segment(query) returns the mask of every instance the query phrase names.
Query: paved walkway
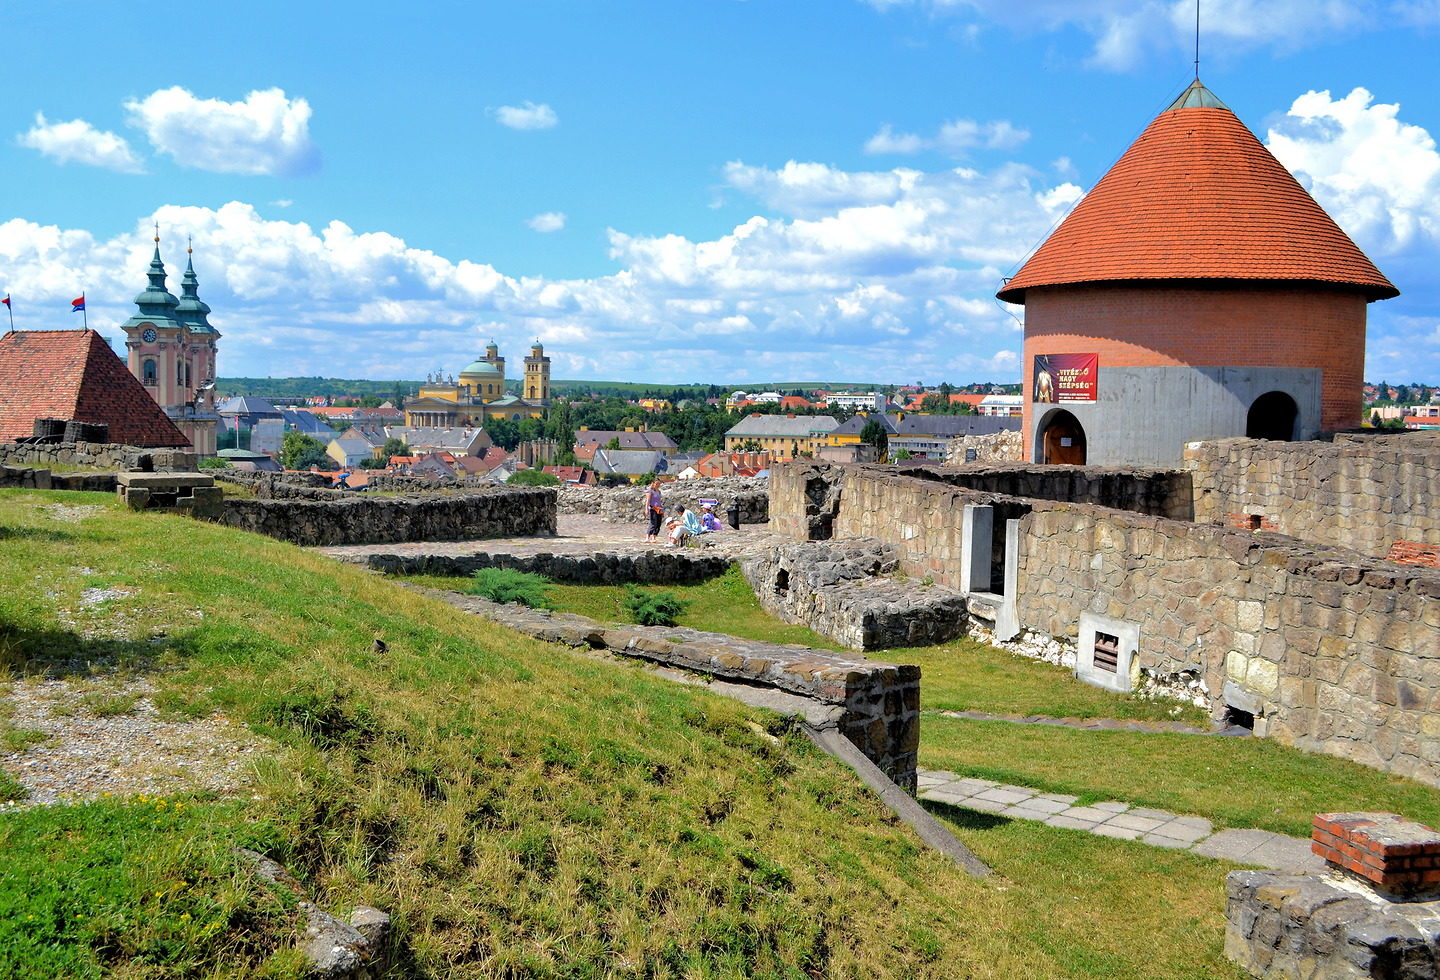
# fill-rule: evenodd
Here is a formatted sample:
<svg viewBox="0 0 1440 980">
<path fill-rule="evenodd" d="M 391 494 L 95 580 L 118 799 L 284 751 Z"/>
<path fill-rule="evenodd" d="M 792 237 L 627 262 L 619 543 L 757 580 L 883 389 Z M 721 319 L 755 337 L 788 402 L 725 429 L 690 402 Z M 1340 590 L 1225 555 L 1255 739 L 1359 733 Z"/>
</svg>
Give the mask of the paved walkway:
<svg viewBox="0 0 1440 980">
<path fill-rule="evenodd" d="M 1051 826 L 1087 831 L 1102 836 L 1138 841 L 1160 847 L 1189 850 L 1206 857 L 1229 859 L 1234 862 L 1283 871 L 1323 871 L 1324 860 L 1310 851 L 1310 841 L 1272 832 L 1248 829 L 1216 831 L 1207 819 L 1140 807 L 1115 801 L 1076 806 L 1077 796 L 1041 793 L 1033 789 L 985 780 L 959 777 L 950 772 L 920 770 L 918 778 L 918 798 L 1015 819 L 1037 820 Z"/>
</svg>

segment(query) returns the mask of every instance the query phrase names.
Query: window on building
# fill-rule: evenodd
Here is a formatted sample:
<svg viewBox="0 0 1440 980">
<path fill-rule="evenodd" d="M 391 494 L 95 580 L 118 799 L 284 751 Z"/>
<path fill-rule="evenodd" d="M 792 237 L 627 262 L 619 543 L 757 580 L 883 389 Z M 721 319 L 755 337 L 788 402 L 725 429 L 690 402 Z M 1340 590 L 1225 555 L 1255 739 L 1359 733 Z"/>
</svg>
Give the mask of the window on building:
<svg viewBox="0 0 1440 980">
<path fill-rule="evenodd" d="M 157 367 L 155 359 L 145 359 L 142 365 L 142 384 L 154 386 L 157 382 Z"/>
</svg>

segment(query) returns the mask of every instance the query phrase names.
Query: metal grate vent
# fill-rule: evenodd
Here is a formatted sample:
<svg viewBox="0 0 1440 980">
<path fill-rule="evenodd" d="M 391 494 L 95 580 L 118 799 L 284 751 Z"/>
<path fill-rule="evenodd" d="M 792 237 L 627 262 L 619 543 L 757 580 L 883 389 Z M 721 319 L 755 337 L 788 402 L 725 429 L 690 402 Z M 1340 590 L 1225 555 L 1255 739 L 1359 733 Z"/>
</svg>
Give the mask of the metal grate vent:
<svg viewBox="0 0 1440 980">
<path fill-rule="evenodd" d="M 1096 631 L 1093 649 L 1093 663 L 1096 668 L 1111 673 L 1117 673 L 1120 648 L 1118 636 Z"/>
</svg>

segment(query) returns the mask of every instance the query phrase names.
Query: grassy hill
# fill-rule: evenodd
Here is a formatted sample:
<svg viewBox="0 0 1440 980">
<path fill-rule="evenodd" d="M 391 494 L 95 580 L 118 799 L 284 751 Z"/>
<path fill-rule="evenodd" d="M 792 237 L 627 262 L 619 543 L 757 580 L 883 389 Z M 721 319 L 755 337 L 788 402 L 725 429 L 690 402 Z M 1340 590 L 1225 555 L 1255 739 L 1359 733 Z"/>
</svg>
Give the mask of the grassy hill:
<svg viewBox="0 0 1440 980">
<path fill-rule="evenodd" d="M 33 977 L 283 977 L 298 970 L 291 948 L 302 927 L 294 896 L 258 885 L 231 854 L 237 843 L 264 851 L 292 869 L 321 905 L 342 913 L 363 902 L 393 913 L 403 956 L 392 977 L 929 977 L 1236 976 L 1220 956 L 1225 865 L 1185 854 L 975 814 L 947 815 L 997 874 L 985 881 L 970 879 L 926 847 L 843 768 L 773 715 L 658 678 L 637 665 L 599 660 L 513 634 L 383 579 L 278 542 L 168 515 L 125 512 L 107 495 L 0 491 L 0 662 L 13 683 L 147 673 L 161 687 L 155 701 L 177 718 L 225 714 L 271 740 L 248 785 L 230 797 L 134 798 L 0 812 L 0 974 Z"/>
</svg>

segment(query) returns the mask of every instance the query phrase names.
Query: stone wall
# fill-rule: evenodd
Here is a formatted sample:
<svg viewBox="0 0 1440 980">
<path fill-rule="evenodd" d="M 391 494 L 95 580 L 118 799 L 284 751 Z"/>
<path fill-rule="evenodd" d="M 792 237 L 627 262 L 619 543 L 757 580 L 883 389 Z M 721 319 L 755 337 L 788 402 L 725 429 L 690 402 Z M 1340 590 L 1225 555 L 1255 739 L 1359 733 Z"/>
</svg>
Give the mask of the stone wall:
<svg viewBox="0 0 1440 980">
<path fill-rule="evenodd" d="M 1023 460 L 1023 432 L 1016 430 L 979 435 L 966 435 L 954 440 L 947 446 L 946 465 L 958 465 L 967 463 L 967 451 L 975 451 L 974 463 L 1019 462 Z"/>
<path fill-rule="evenodd" d="M 698 584 L 724 574 L 731 563 L 729 556 L 696 554 L 681 550 L 653 550 L 635 553 L 598 552 L 581 554 L 557 554 L 517 555 L 497 553 L 481 553 L 458 556 L 429 554 L 419 555 L 372 554 L 365 557 L 367 568 L 387 574 L 469 576 L 481 568 L 507 568 L 538 574 L 557 582 L 600 585 L 630 583 L 639 584 L 682 585 Z"/>
<path fill-rule="evenodd" d="M 1440 546 L 1440 434 L 1412 433 L 1383 436 L 1339 438 L 1334 443 L 1314 442 L 1293 443 L 1243 439 L 1193 443 L 1186 446 L 1184 464 L 1194 482 L 1195 520 L 1241 527 L 1262 527 L 1305 540 L 1350 548 L 1373 557 L 1383 557 L 1398 540 Z"/>
<path fill-rule="evenodd" d="M 719 501 L 715 511 L 722 521 L 726 520 L 725 512 L 733 501 L 740 503 L 740 523 L 745 524 L 766 523 L 769 519 L 768 482 L 759 478 L 722 478 L 669 481 L 662 485 L 662 494 L 667 512 L 680 505 L 699 510 L 699 499 L 715 499 Z M 594 514 L 602 523 L 641 524 L 646 523 L 645 504 L 646 488 L 642 486 L 610 488 L 565 485 L 559 488 L 559 514 Z"/>
<path fill-rule="evenodd" d="M 850 537 L 875 538 L 892 546 L 902 572 L 963 590 L 964 504 L 995 507 L 995 542 L 1004 541 L 1005 519 L 1018 520 L 1014 582 L 1004 587 L 1028 646 L 1047 635 L 1076 650 L 1078 671 L 1095 668 L 1092 642 L 1099 632 L 1131 635 L 1130 645 L 1107 685 L 1123 691 L 1144 683 L 1202 698 L 1217 719 L 1234 710 L 1253 715 L 1256 733 L 1440 785 L 1440 579 L 1440 571 L 1398 565 L 1277 535 L 1192 523 L 1103 507 L 980 493 L 878 467 L 779 466 L 772 474 L 773 524 L 798 537 L 809 537 L 828 513 L 837 544 Z"/>
<path fill-rule="evenodd" d="M 113 492 L 116 487 L 116 475 L 112 473 L 53 473 L 47 469 L 30 467 L 0 466 L 0 488 Z"/>
<path fill-rule="evenodd" d="M 556 532 L 555 491 L 550 488 L 499 488 L 462 494 L 401 497 L 373 497 L 352 493 L 330 500 L 226 499 L 221 524 L 262 534 L 305 546 L 358 544 L 409 541 L 465 540 L 493 537 L 552 535 Z"/>
<path fill-rule="evenodd" d="M 942 643 L 964 633 L 967 616 L 964 597 L 956 591 L 936 584 L 895 579 L 892 575 L 898 565 L 893 548 L 874 541 L 851 539 L 833 543 L 810 542 L 781 546 L 741 561 L 741 569 L 764 609 L 781 620 L 802 625 L 858 651 Z"/>
<path fill-rule="evenodd" d="M 438 598 L 542 640 L 598 649 L 751 685 L 773 688 L 832 707 L 830 723 L 900 787 L 914 795 L 920 726 L 920 667 L 874 661 L 852 655 L 789 645 L 782 646 L 679 627 L 606 626 L 583 617 L 497 604 L 477 597 L 436 593 Z"/>
<path fill-rule="evenodd" d="M 897 467 L 896 472 L 944 482 L 958 487 L 1008 496 L 1090 504 L 1183 520 L 1192 519 L 1193 509 L 1190 474 L 1171 470 L 1139 468 L 1048 466 L 1032 464 L 1004 465 L 984 465 L 977 463 L 953 468 L 939 469 Z"/>
<path fill-rule="evenodd" d="M 0 465 L 50 467 L 57 464 L 86 467 L 100 470 L 161 471 L 193 471 L 196 467 L 196 454 L 187 450 L 146 448 L 124 445 L 80 442 L 75 443 L 25 444 L 0 444 Z"/>
</svg>

